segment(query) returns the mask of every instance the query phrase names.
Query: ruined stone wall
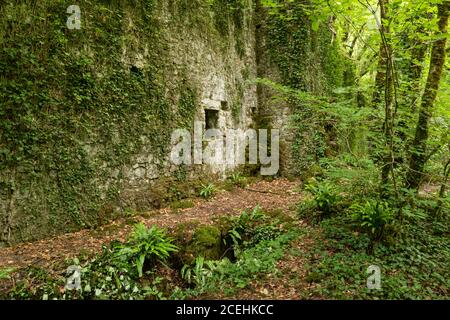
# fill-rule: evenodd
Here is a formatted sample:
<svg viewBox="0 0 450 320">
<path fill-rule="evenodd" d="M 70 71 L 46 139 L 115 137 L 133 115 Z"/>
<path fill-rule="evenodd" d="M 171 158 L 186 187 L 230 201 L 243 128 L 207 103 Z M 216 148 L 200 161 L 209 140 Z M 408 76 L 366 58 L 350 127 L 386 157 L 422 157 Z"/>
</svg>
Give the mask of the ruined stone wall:
<svg viewBox="0 0 450 320">
<path fill-rule="evenodd" d="M 334 89 L 344 86 L 343 79 L 347 61 L 339 50 L 339 43 L 327 25 L 322 24 L 318 30 L 314 30 L 308 14 L 304 9 L 305 1 L 287 2 L 280 2 L 279 12 L 275 14 L 268 14 L 268 10 L 261 5 L 262 1 L 257 0 L 256 5 L 256 32 L 258 77 L 265 80 L 258 84 L 258 115 L 254 118 L 259 127 L 270 127 L 279 129 L 281 133 L 280 152 L 280 174 L 286 176 L 305 176 L 310 168 L 323 156 L 323 149 L 327 148 L 325 140 L 327 133 L 319 117 L 313 116 L 316 111 L 314 106 L 309 103 L 297 98 L 295 94 L 286 94 L 280 86 L 299 92 L 297 96 L 308 95 L 320 97 L 332 96 Z"/>
<path fill-rule="evenodd" d="M 281 175 L 298 174 L 310 164 L 309 158 L 317 145 L 310 135 L 316 128 L 292 127 L 292 114 L 302 119 L 302 106 L 290 101 L 274 100 L 278 93 L 266 85 L 257 85 L 256 78 L 266 78 L 298 90 L 320 94 L 328 92 L 339 83 L 328 83 L 339 66 L 339 57 L 328 30 L 313 31 L 306 15 L 297 9 L 294 19 L 287 21 L 268 14 L 258 0 L 118 0 L 80 1 L 81 29 L 69 30 L 66 22 L 69 16 L 67 2 L 62 0 L 24 1 L 0 1 L 0 103 L 0 245 L 41 238 L 103 224 L 113 218 L 161 206 L 197 192 L 199 184 L 218 178 L 223 178 L 235 168 L 234 164 L 177 166 L 168 160 L 172 146 L 171 135 L 174 130 L 184 128 L 192 132 L 197 121 L 204 128 L 213 126 L 224 132 L 228 129 L 269 128 L 281 129 Z"/>
<path fill-rule="evenodd" d="M 250 81 L 256 77 L 254 4 L 252 0 L 220 1 L 185 0 L 107 1 L 80 1 L 81 25 L 80 30 L 69 30 L 66 23 L 68 17 L 66 1 L 56 1 L 7 1 L 0 4 L 1 17 L 0 72 L 1 76 L 0 205 L 0 244 L 31 240 L 102 224 L 112 218 L 161 206 L 166 202 L 176 200 L 197 191 L 198 181 L 224 176 L 234 166 L 174 166 L 169 160 L 172 130 L 183 128 L 192 130 L 195 120 L 205 124 L 206 110 L 216 110 L 218 129 L 251 127 L 252 116 L 257 108 L 256 85 Z"/>
</svg>

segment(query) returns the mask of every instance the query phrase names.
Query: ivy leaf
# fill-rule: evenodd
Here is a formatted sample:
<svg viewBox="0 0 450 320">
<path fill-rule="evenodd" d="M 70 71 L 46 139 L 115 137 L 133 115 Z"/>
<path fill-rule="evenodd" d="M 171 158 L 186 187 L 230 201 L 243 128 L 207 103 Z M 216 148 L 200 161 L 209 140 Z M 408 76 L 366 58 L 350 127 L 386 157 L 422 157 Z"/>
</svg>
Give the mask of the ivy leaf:
<svg viewBox="0 0 450 320">
<path fill-rule="evenodd" d="M 314 19 L 312 22 L 312 29 L 315 33 L 316 32 L 319 30 L 320 22 L 318 19 Z"/>
</svg>

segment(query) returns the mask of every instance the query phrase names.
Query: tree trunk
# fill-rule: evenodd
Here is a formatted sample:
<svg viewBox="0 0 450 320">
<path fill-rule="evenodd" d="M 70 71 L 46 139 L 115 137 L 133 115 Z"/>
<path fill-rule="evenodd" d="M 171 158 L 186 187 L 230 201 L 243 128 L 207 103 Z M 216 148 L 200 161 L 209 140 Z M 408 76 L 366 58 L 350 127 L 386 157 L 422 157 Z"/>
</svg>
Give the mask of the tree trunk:
<svg viewBox="0 0 450 320">
<path fill-rule="evenodd" d="M 393 168 L 394 161 L 393 156 L 393 138 L 394 130 L 393 126 L 394 110 L 394 75 L 395 73 L 392 48 L 387 36 L 390 32 L 388 25 L 388 18 L 389 14 L 387 6 L 389 4 L 389 0 L 379 0 L 379 4 L 381 13 L 381 20 L 379 24 L 380 33 L 381 37 L 380 54 L 376 84 L 373 100 L 373 106 L 377 108 L 384 95 L 385 120 L 383 125 L 386 147 L 382 159 L 381 180 L 382 194 L 385 194 L 389 179 L 389 175 Z"/>
<path fill-rule="evenodd" d="M 410 91 L 410 96 L 409 103 L 411 107 L 412 112 L 415 113 L 417 108 L 417 101 L 419 96 L 420 86 L 420 80 L 422 76 L 423 68 L 422 64 L 426 56 L 427 49 L 427 45 L 424 43 L 419 43 L 412 51 L 412 58 L 409 69 L 410 71 L 409 78 L 410 84 L 407 86 Z"/>
<path fill-rule="evenodd" d="M 379 58 L 375 83 L 375 90 L 373 94 L 372 103 L 373 106 L 376 107 L 381 103 L 383 90 L 385 88 L 387 71 L 388 59 L 388 53 L 382 41 L 382 43 L 380 47 Z M 381 25 L 379 26 L 381 34 L 385 34 L 389 33 L 389 28 L 385 24 L 386 19 L 388 14 L 387 9 L 387 5 L 389 2 L 389 0 L 379 0 L 380 11 Z"/>
<path fill-rule="evenodd" d="M 446 38 L 450 6 L 450 1 L 446 1 L 438 6 L 439 30 L 438 36 L 442 37 L 433 44 L 430 64 L 430 68 L 426 85 L 422 100 L 417 127 L 416 128 L 415 137 L 411 148 L 409 166 L 409 170 L 407 176 L 407 183 L 409 188 L 417 190 L 420 185 L 426 161 L 427 144 L 429 132 L 429 121 L 432 116 L 434 103 L 436 99 L 444 66 L 446 53 Z"/>
</svg>

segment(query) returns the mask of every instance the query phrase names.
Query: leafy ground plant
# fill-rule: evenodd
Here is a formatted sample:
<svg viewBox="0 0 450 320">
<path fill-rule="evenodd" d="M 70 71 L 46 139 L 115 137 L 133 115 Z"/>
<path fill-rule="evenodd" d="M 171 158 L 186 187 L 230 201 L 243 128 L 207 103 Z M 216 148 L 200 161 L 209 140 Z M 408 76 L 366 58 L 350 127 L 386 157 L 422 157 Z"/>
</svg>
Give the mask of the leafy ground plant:
<svg viewBox="0 0 450 320">
<path fill-rule="evenodd" d="M 0 269 L 0 280 L 3 279 L 10 279 L 10 274 L 15 271 L 14 270 L 13 268 L 9 268 L 5 269 Z"/>
<path fill-rule="evenodd" d="M 127 243 L 119 246 L 119 250 L 117 252 L 117 257 L 120 259 L 124 259 L 128 261 L 133 260 L 136 266 L 140 278 L 143 276 L 144 263 L 151 265 L 157 262 L 165 262 L 171 253 L 175 252 L 179 249 L 172 243 L 174 240 L 166 235 L 165 231 L 154 226 L 149 229 L 143 224 L 141 223 L 136 226 Z"/>
<path fill-rule="evenodd" d="M 353 218 L 362 230 L 368 234 L 370 240 L 368 248 L 368 253 L 373 255 L 374 246 L 376 243 L 382 240 L 385 234 L 386 227 L 393 221 L 393 210 L 386 201 L 369 200 L 363 205 L 355 204 L 350 208 L 353 212 Z"/>
<path fill-rule="evenodd" d="M 301 204 L 299 208 L 300 214 L 309 218 L 310 218 L 316 222 L 322 221 L 323 219 L 328 218 L 337 211 L 338 205 L 342 198 L 339 194 L 336 187 L 332 184 L 328 182 L 319 182 L 314 180 L 306 185 L 305 189 L 311 193 L 313 197 L 312 199 Z"/>
<path fill-rule="evenodd" d="M 205 287 L 208 278 L 212 276 L 214 272 L 217 268 L 217 261 L 206 260 L 201 256 L 196 258 L 193 268 L 188 265 L 183 266 L 181 273 L 182 278 L 189 284 L 202 291 Z"/>
<path fill-rule="evenodd" d="M 307 279 L 312 285 L 310 294 L 312 298 L 343 299 L 447 299 L 450 293 L 449 288 L 450 241 L 442 232 L 446 227 L 435 222 L 427 222 L 423 221 L 412 224 L 405 224 L 401 235 L 395 242 L 390 244 L 380 243 L 374 250 L 373 255 L 369 255 L 366 250 L 370 240 L 366 233 L 359 233 L 354 230 L 352 218 L 347 216 L 338 216 L 321 222 L 321 233 L 316 235 L 315 246 L 307 253 L 309 262 L 306 267 L 308 271 Z M 381 290 L 369 290 L 367 286 L 367 268 L 372 265 L 380 266 L 381 272 Z"/>
<path fill-rule="evenodd" d="M 210 183 L 206 185 L 203 184 L 199 194 L 200 196 L 201 197 L 205 199 L 209 199 L 213 197 L 217 191 L 217 190 L 214 184 Z"/>
<path fill-rule="evenodd" d="M 234 185 L 239 187 L 244 188 L 246 187 L 248 183 L 247 179 L 243 176 L 242 175 L 242 174 L 238 172 L 233 174 L 232 174 L 230 178 L 229 179 L 233 184 Z"/>
</svg>

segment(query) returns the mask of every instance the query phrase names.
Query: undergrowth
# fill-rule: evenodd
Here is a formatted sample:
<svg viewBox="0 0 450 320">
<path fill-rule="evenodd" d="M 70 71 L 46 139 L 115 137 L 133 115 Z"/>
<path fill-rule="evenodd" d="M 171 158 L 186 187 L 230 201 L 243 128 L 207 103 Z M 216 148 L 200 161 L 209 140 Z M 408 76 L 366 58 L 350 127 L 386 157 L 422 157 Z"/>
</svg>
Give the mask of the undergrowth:
<svg viewBox="0 0 450 320">
<path fill-rule="evenodd" d="M 109 246 L 104 246 L 102 252 L 91 258 L 76 258 L 66 262 L 56 275 L 42 268 L 29 267 L 15 274 L 12 287 L 5 292 L 0 292 L 0 298 L 17 299 L 51 299 L 64 300 L 73 299 L 90 300 L 105 299 L 112 300 L 173 299 L 182 299 L 200 297 L 217 292 L 219 287 L 225 294 L 232 294 L 265 274 L 275 271 L 277 261 L 283 257 L 287 245 L 297 236 L 297 230 L 289 228 L 290 220 L 280 214 L 265 213 L 259 206 L 249 212 L 244 211 L 239 217 L 230 217 L 217 223 L 223 229 L 218 234 L 224 245 L 223 256 L 217 260 L 207 260 L 199 253 L 191 264 L 180 265 L 178 255 L 188 243 L 179 243 L 164 230 L 154 227 L 148 228 L 142 224 L 137 224 L 126 242 L 113 241 Z M 71 289 L 67 284 L 76 284 L 73 278 L 73 270 L 78 270 L 80 282 Z M 3 279 L 11 280 L 10 270 L 0 272 Z M 72 273 L 65 272 L 70 265 Z"/>
<path fill-rule="evenodd" d="M 450 292 L 450 273 L 448 268 L 450 264 L 449 217 L 444 215 L 435 215 L 436 199 L 428 195 L 420 195 L 409 193 L 403 190 L 396 196 L 393 190 L 388 198 L 381 196 L 375 187 L 379 182 L 374 175 L 374 165 L 370 160 L 352 158 L 349 154 L 333 159 L 328 159 L 321 163 L 324 172 L 322 177 L 306 188 L 311 194 L 309 200 L 299 206 L 299 218 L 317 224 L 319 231 L 315 236 L 315 245 L 308 251 L 307 282 L 314 284 L 310 296 L 331 299 L 448 299 Z M 367 283 L 369 276 L 367 272 L 370 266 L 378 266 L 381 270 L 381 290 L 369 290 Z"/>
</svg>

